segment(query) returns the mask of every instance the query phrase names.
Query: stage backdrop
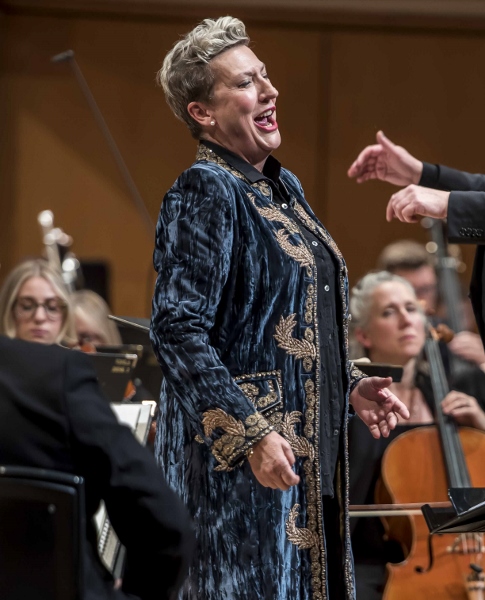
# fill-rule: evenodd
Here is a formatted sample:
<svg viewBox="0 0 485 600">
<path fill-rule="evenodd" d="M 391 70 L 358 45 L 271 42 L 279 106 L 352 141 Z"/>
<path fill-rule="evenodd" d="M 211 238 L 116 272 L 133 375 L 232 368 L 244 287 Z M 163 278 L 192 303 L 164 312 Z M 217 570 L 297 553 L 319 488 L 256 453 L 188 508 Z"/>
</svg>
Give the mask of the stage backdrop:
<svg viewBox="0 0 485 600">
<path fill-rule="evenodd" d="M 109 10 L 88 2 L 93 10 L 83 10 L 74 3 L 39 2 L 34 11 L 30 2 L 0 2 L 0 142 L 0 281 L 20 259 L 42 253 L 43 247 L 37 216 L 43 209 L 53 210 L 55 223 L 73 238 L 72 250 L 82 260 L 104 260 L 111 268 L 111 300 L 114 313 L 148 317 L 154 276 L 151 264 L 154 231 L 141 216 L 68 63 L 51 64 L 50 57 L 71 48 L 154 224 L 164 192 L 193 160 L 197 145 L 183 125 L 172 116 L 155 84 L 155 74 L 171 45 L 203 16 L 216 16 L 229 10 L 172 8 L 164 15 L 163 2 L 144 3 L 144 11 L 116 11 L 116 3 L 108 2 Z M 363 146 L 372 142 L 379 128 L 419 157 L 473 171 L 485 172 L 485 120 L 483 113 L 485 102 L 485 31 L 482 18 L 459 21 L 432 13 L 422 19 L 404 14 L 357 15 L 303 11 L 286 15 L 250 7 L 234 9 L 233 14 L 245 18 L 255 51 L 266 64 L 271 78 L 280 93 L 277 104 L 283 143 L 275 155 L 301 179 L 307 198 L 340 246 L 348 263 L 352 283 L 373 266 L 382 245 L 401 237 L 428 240 L 422 227 L 385 222 L 385 205 L 395 187 L 375 182 L 360 186 L 345 176 L 349 165 Z M 470 275 L 472 248 L 462 247 L 466 282 Z"/>
</svg>

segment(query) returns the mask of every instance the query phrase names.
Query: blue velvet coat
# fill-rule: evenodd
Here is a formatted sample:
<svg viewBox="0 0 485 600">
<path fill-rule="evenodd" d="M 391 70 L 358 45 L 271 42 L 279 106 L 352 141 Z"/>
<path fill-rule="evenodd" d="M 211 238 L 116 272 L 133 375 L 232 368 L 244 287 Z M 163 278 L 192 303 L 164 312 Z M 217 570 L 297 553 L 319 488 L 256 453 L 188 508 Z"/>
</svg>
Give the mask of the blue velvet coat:
<svg viewBox="0 0 485 600">
<path fill-rule="evenodd" d="M 186 600 L 318 600 L 328 598 L 326 583 L 326 555 L 320 485 L 319 436 L 319 353 L 316 272 L 313 255 L 298 227 L 272 200 L 272 190 L 264 180 L 253 183 L 201 143 L 196 162 L 178 178 L 163 200 L 157 227 L 154 262 L 158 275 L 153 302 L 151 339 L 164 374 L 155 451 L 168 480 L 188 505 L 196 524 L 199 548 L 181 597 Z M 286 438 L 297 458 L 295 469 L 302 481 L 285 492 L 262 487 L 254 477 L 245 455 L 248 449 L 273 429 Z M 289 192 L 296 216 L 324 242 L 338 260 L 342 309 L 343 354 L 347 357 L 348 294 L 347 269 L 338 248 L 308 206 L 298 179 L 283 168 L 280 177 Z M 341 425 L 345 449 L 341 458 L 340 492 L 344 501 L 346 598 L 354 598 L 353 571 L 349 537 L 347 432 L 348 392 L 362 375 L 347 359 L 346 415 Z"/>
</svg>

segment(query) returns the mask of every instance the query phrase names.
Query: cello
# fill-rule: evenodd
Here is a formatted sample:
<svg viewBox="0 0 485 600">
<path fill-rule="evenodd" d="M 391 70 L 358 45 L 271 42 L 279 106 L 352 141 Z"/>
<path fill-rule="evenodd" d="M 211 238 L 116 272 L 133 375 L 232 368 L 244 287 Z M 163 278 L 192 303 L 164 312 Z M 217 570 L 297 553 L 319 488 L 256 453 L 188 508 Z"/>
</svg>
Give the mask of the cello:
<svg viewBox="0 0 485 600">
<path fill-rule="evenodd" d="M 425 350 L 430 368 L 436 425 L 420 427 L 402 434 L 389 445 L 382 459 L 380 483 L 376 490 L 376 501 L 399 506 L 447 502 L 449 488 L 485 487 L 485 470 L 483 466 L 485 455 L 485 432 L 465 427 L 458 427 L 455 421 L 441 411 L 441 402 L 449 390 L 435 331 L 431 329 L 426 341 Z M 423 515 L 413 515 L 386 518 L 384 522 L 387 537 L 399 541 L 406 558 L 399 564 L 387 564 L 388 576 L 382 600 L 485 600 L 485 583 L 482 576 L 484 543 L 482 534 L 447 534 L 430 537 Z"/>
</svg>

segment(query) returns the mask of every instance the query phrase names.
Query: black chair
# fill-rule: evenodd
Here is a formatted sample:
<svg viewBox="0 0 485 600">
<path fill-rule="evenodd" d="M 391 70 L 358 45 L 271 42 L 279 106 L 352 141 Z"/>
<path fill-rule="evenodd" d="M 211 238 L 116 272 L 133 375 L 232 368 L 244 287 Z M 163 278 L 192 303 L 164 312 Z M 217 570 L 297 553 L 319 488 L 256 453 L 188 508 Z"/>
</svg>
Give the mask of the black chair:
<svg viewBox="0 0 485 600">
<path fill-rule="evenodd" d="M 83 582 L 83 565 L 85 530 L 84 483 L 83 478 L 76 475 L 28 467 L 0 466 L 0 597 L 10 600 L 80 600 L 84 597 Z"/>
</svg>

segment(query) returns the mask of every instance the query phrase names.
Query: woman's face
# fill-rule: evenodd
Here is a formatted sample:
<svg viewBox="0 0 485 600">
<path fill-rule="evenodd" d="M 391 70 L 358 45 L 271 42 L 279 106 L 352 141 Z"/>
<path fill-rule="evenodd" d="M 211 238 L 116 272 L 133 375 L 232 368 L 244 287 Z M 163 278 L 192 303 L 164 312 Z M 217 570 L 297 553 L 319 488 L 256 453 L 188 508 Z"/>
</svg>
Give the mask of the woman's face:
<svg viewBox="0 0 485 600">
<path fill-rule="evenodd" d="M 81 346 L 85 344 L 92 344 L 96 346 L 106 344 L 106 339 L 102 332 L 98 330 L 95 323 L 91 320 L 87 319 L 83 313 L 79 310 L 75 310 L 74 317 L 76 333 L 78 342 Z"/>
<path fill-rule="evenodd" d="M 64 303 L 57 295 L 52 285 L 43 277 L 35 276 L 24 282 L 20 289 L 13 307 L 13 315 L 16 331 L 16 337 L 23 340 L 49 344 L 56 343 L 63 325 L 65 312 Z"/>
<path fill-rule="evenodd" d="M 424 317 L 419 309 L 418 301 L 413 291 L 404 284 L 394 281 L 383 283 L 376 288 L 372 296 L 369 316 L 367 325 L 356 333 L 358 339 L 367 350 L 372 361 L 390 364 L 403 365 L 420 353 L 425 341 Z"/>
<path fill-rule="evenodd" d="M 210 128 L 209 134 L 214 141 L 242 157 L 255 167 L 261 168 L 269 154 L 280 145 L 281 139 L 276 118 L 275 104 L 278 93 L 269 80 L 265 66 L 247 46 L 237 46 L 224 52 L 212 60 L 211 65 L 215 74 L 215 82 L 212 94 L 213 99 L 209 111 L 215 125 Z"/>
</svg>

